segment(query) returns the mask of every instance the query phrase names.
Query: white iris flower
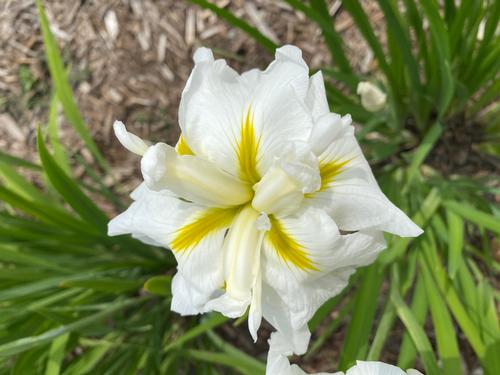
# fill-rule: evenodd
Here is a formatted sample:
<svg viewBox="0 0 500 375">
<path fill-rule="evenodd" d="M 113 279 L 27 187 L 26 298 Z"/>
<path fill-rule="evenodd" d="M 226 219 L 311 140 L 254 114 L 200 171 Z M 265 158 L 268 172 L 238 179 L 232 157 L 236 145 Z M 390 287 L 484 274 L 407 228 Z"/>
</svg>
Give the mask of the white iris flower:
<svg viewBox="0 0 500 375">
<path fill-rule="evenodd" d="M 306 350 L 309 340 L 308 321 L 322 303 L 342 290 L 356 267 L 369 264 L 385 246 L 382 230 L 402 236 L 417 236 L 423 231 L 382 194 L 355 138 L 350 116 L 342 117 L 329 111 L 321 71 L 309 78 L 309 70 L 297 47 L 286 46 L 276 50 L 276 58 L 265 71 L 254 69 L 239 75 L 222 60 L 215 60 L 210 49 L 199 48 L 194 55 L 195 65 L 182 94 L 179 117 L 182 134 L 175 148 L 161 142 L 151 146 L 126 130 L 121 122 L 114 123 L 115 133 L 124 147 L 142 156 L 141 169 L 145 182 L 130 195 L 134 201 L 129 209 L 109 222 L 109 235 L 130 234 L 145 242 L 170 248 L 178 261 L 178 271 L 172 282 L 172 309 L 184 315 L 196 314 L 214 310 L 234 319 L 249 311 L 248 324 L 251 335 L 255 339 L 263 316 L 293 345 L 293 352 L 300 354 Z"/>
</svg>

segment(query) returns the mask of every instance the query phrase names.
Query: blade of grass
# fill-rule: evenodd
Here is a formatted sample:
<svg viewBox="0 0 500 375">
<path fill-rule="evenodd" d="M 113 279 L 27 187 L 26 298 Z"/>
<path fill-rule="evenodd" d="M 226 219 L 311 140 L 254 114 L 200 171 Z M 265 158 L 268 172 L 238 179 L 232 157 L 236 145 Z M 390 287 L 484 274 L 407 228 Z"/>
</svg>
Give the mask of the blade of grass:
<svg viewBox="0 0 500 375">
<path fill-rule="evenodd" d="M 222 324 L 229 319 L 218 313 L 213 313 L 208 318 L 201 321 L 200 324 L 189 330 L 182 336 L 177 338 L 172 342 L 166 345 L 163 350 L 166 352 L 170 351 L 175 348 L 177 348 L 187 342 Z"/>
<path fill-rule="evenodd" d="M 0 162 L 2 162 L 13 167 L 21 167 L 32 170 L 37 171 L 42 171 L 42 167 L 39 165 L 14 156 L 6 153 L 0 150 Z"/>
<path fill-rule="evenodd" d="M 427 297 L 429 302 L 434 329 L 436 336 L 438 350 L 443 367 L 443 374 L 447 375 L 456 375 L 463 374 L 461 363 L 461 359 L 454 326 L 443 299 L 439 292 L 425 263 L 422 260 L 420 269 L 426 286 Z"/>
<path fill-rule="evenodd" d="M 413 103 L 418 103 L 420 102 L 419 98 L 422 92 L 422 87 L 419 76 L 419 66 L 413 54 L 411 44 L 409 38 L 398 17 L 397 10 L 388 0 L 378 0 L 380 7 L 384 13 L 387 24 L 388 32 L 393 35 L 398 45 L 400 53 L 401 52 L 410 80 L 412 89 L 411 94 L 415 93 L 416 97 Z M 415 111 L 418 112 L 418 106 Z"/>
<path fill-rule="evenodd" d="M 40 27 L 43 35 L 47 61 L 53 84 L 58 97 L 63 107 L 64 112 L 68 121 L 72 124 L 74 128 L 103 169 L 108 170 L 108 166 L 93 140 L 92 137 L 74 100 L 71 88 L 68 82 L 67 74 L 54 37 L 50 29 L 48 21 L 41 0 L 36 0 L 36 4 L 39 16 Z"/>
<path fill-rule="evenodd" d="M 52 343 L 49 350 L 46 368 L 45 371 L 45 375 L 59 375 L 60 373 L 62 362 L 65 356 L 65 350 L 70 334 L 71 333 L 66 333 L 56 338 Z"/>
<path fill-rule="evenodd" d="M 54 187 L 81 218 L 104 234 L 106 233 L 107 224 L 109 220 L 105 214 L 81 191 L 76 182 L 66 175 L 48 152 L 46 148 L 41 135 L 40 128 L 38 128 L 37 138 L 38 150 L 44 169 L 50 181 Z"/>
<path fill-rule="evenodd" d="M 421 143 L 413 154 L 411 163 L 408 169 L 407 182 L 403 190 L 403 194 L 406 194 L 417 173 L 419 168 L 424 161 L 427 156 L 439 139 L 443 131 L 442 125 L 437 121 L 426 133 Z"/>
<path fill-rule="evenodd" d="M 399 88 L 398 82 L 396 81 L 393 73 L 385 58 L 385 54 L 380 43 L 375 35 L 373 28 L 367 16 L 358 0 L 351 0 L 345 1 L 345 0 L 341 3 L 351 16 L 370 47 L 379 63 L 381 69 L 384 73 L 391 89 L 393 99 L 398 98 Z"/>
<path fill-rule="evenodd" d="M 454 90 L 454 83 L 451 70 L 450 57 L 450 43 L 448 39 L 448 34 L 444 20 L 440 16 L 438 7 L 434 0 L 422 0 L 420 3 L 426 15 L 428 20 L 436 56 L 438 57 L 439 68 L 441 84 L 438 107 L 438 118 L 440 118 L 444 115 L 453 96 Z"/>
<path fill-rule="evenodd" d="M 59 101 L 57 95 L 53 94 L 51 99 L 48 118 L 47 129 L 48 136 L 53 149 L 54 154 L 54 158 L 58 165 L 63 169 L 66 174 L 70 175 L 70 169 L 68 159 L 65 151 L 63 147 L 60 142 L 58 126 L 57 119 L 57 113 Z"/>
<path fill-rule="evenodd" d="M 339 370 L 345 370 L 350 367 L 358 359 L 364 358 L 367 350 L 368 340 L 375 315 L 380 288 L 382 284 L 384 274 L 383 269 L 377 262 L 366 269 L 361 285 L 354 297 L 355 301 L 351 320 L 347 330 L 340 356 L 339 365 Z"/>
<path fill-rule="evenodd" d="M 430 375 L 436 375 L 441 373 L 437 364 L 437 361 L 430 343 L 425 332 L 418 322 L 415 316 L 408 306 L 404 302 L 399 293 L 398 288 L 392 288 L 390 298 L 396 309 L 397 314 L 405 326 L 419 354 L 427 374 Z M 398 278 L 394 271 L 391 281 L 396 283 Z"/>
<path fill-rule="evenodd" d="M 329 15 L 327 6 L 324 0 L 310 0 L 311 7 L 298 0 L 285 0 L 289 5 L 303 13 L 307 17 L 318 25 L 322 31 L 326 43 L 330 51 L 332 58 L 339 67 L 342 72 L 347 73 L 352 73 L 352 69 L 344 51 L 342 39 L 334 27 Z M 355 85 L 350 86 L 353 91 L 356 91 L 357 81 Z"/>
<path fill-rule="evenodd" d="M 431 232 L 429 229 L 425 241 L 420 244 L 422 250 L 425 256 L 426 267 L 429 267 L 441 293 L 443 294 L 447 302 L 449 308 L 461 329 L 464 333 L 475 352 L 479 358 L 483 358 L 485 351 L 485 346 L 480 336 L 477 328 L 470 316 L 468 310 L 464 307 L 458 294 L 453 286 L 449 281 L 445 270 L 438 255 L 437 255 L 435 246 L 432 242 Z"/>
<path fill-rule="evenodd" d="M 245 361 L 241 358 L 236 358 L 230 355 L 224 353 L 220 353 L 203 350 L 190 349 L 180 352 L 191 360 L 201 361 L 210 363 L 215 364 L 220 364 L 231 367 L 236 370 L 240 373 L 246 375 L 251 375 L 264 374 L 265 371 L 262 370 L 261 366 L 256 366 L 253 362 L 249 362 Z"/>
<path fill-rule="evenodd" d="M 111 307 L 92 315 L 87 316 L 72 323 L 49 330 L 39 335 L 29 337 L 25 337 L 2 345 L 0 345 L 0 357 L 5 356 L 11 356 L 22 352 L 45 344 L 52 341 L 58 337 L 69 332 L 73 332 L 101 321 L 130 306 L 138 304 L 146 298 L 141 296 L 140 298 L 136 298 L 119 301 L 115 301 Z"/>
<path fill-rule="evenodd" d="M 216 347 L 218 349 L 234 357 L 235 358 L 239 358 L 257 371 L 261 373 L 265 373 L 265 364 L 258 360 L 250 356 L 244 352 L 235 347 L 226 341 L 225 341 L 212 331 L 208 331 L 207 334 L 208 337 Z"/>
<path fill-rule="evenodd" d="M 66 212 L 53 205 L 31 202 L 26 200 L 20 196 L 7 189 L 0 185 L 0 199 L 16 208 L 49 224 L 55 224 L 63 228 L 69 229 L 78 233 L 90 234 L 94 236 L 97 234 L 94 229 L 90 227 L 84 222 L 70 215 Z"/>
<path fill-rule="evenodd" d="M 413 294 L 411 306 L 410 308 L 418 325 L 422 327 L 426 319 L 428 308 L 428 304 L 426 296 L 425 285 L 421 276 L 419 276 L 416 282 Z M 417 352 L 410 335 L 407 330 L 404 334 L 398 358 L 397 366 L 404 369 L 414 367 L 416 359 Z"/>
<path fill-rule="evenodd" d="M 449 243 L 448 254 L 448 271 L 451 279 L 454 279 L 457 271 L 459 267 L 462 256 L 463 245 L 464 231 L 464 223 L 462 219 L 451 210 L 447 210 L 448 234 Z"/>
<path fill-rule="evenodd" d="M 470 221 L 476 224 L 484 227 L 496 233 L 500 234 L 500 220 L 492 215 L 476 209 L 469 204 L 464 202 L 450 201 L 446 201 L 444 204 L 446 207 L 465 219 Z"/>
</svg>

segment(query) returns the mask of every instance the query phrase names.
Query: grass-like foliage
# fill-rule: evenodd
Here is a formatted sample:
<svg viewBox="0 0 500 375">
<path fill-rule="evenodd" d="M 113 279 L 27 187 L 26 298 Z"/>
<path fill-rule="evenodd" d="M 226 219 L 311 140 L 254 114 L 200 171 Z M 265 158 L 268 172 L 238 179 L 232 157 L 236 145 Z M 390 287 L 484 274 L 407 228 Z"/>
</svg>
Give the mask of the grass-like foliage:
<svg viewBox="0 0 500 375">
<path fill-rule="evenodd" d="M 377 0 L 386 22 L 387 44 L 382 46 L 359 0 L 346 0 L 342 3 L 374 54 L 382 78 L 378 83 L 388 94 L 387 108 L 372 114 L 363 108 L 355 91 L 358 83 L 366 79 L 353 70 L 324 0 L 285 0 L 319 26 L 335 64 L 323 69 L 332 110 L 342 114 L 349 113 L 361 124 L 360 137 L 383 191 L 426 231 L 419 239 L 388 238 L 389 246 L 374 264 L 356 272 L 345 292 L 324 304 L 309 324 L 314 334 L 307 357 L 314 358 L 338 327 L 347 326 L 340 357 L 331 359 L 344 371 L 357 359 L 378 360 L 388 345 L 399 347 L 398 367 L 422 367 L 426 374 L 465 374 L 463 363 L 482 367 L 487 375 L 499 374 L 500 333 L 496 308 L 499 296 L 492 283 L 500 268 L 493 256 L 493 245 L 500 235 L 500 214 L 491 197 L 499 193 L 491 178 L 445 173 L 434 153 L 445 145 L 448 133 L 472 127 L 479 136 L 470 147 L 498 158 L 500 149 L 493 138 L 500 128 L 498 103 L 500 56 L 499 30 L 500 2 L 492 0 L 462 0 L 458 6 L 452 1 Z M 170 275 L 175 268 L 174 256 L 164 250 L 148 246 L 127 237 L 106 236 L 107 217 L 88 195 L 101 195 L 121 209 L 121 202 L 100 182 L 109 167 L 93 141 L 72 96 L 65 69 L 40 2 L 37 3 L 54 92 L 48 122 L 38 130 L 37 140 L 40 164 L 33 164 L 0 151 L 0 284 L 0 374 L 174 374 L 178 373 L 219 374 L 227 371 L 251 375 L 263 373 L 266 365 L 223 340 L 213 329 L 223 324 L 233 324 L 217 313 L 198 318 L 182 318 L 170 312 Z M 67 119 L 99 163 L 99 170 L 86 166 L 94 181 L 85 184 L 72 178 L 68 153 L 59 139 L 55 113 L 60 104 Z M 276 45 L 250 24 L 205 0 L 190 1 L 209 9 L 271 51 Z M 25 178 L 24 169 L 38 174 L 44 186 L 34 185 Z M 480 39 L 477 30 L 485 27 Z"/>
</svg>

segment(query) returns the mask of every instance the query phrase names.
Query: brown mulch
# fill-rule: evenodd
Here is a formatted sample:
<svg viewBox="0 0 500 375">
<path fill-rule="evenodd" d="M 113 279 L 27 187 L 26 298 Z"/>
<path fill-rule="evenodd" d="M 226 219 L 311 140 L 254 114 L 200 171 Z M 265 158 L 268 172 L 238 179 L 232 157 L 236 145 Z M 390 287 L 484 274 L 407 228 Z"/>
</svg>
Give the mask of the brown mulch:
<svg viewBox="0 0 500 375">
<path fill-rule="evenodd" d="M 178 136 L 177 111 L 181 92 L 192 67 L 191 53 L 199 46 L 211 47 L 217 57 L 226 58 L 231 65 L 241 72 L 255 67 L 264 68 L 274 57 L 242 32 L 221 21 L 211 13 L 185 1 L 171 0 L 114 0 L 109 2 L 48 0 L 45 4 L 48 18 L 66 64 L 71 66 L 70 77 L 78 105 L 96 141 L 113 167 L 114 178 L 104 179 L 107 184 L 118 183 L 120 192 L 126 193 L 138 184 L 140 177 L 135 156 L 123 150 L 112 134 L 112 124 L 115 119 L 123 120 L 131 131 L 146 139 L 174 143 Z M 36 160 L 35 133 L 36 124 L 45 122 L 51 94 L 50 82 L 34 0 L 0 2 L 0 149 L 30 160 Z M 294 11 L 285 2 L 268 0 L 242 1 L 217 0 L 216 4 L 229 10 L 256 26 L 271 39 L 281 44 L 291 43 L 300 47 L 312 69 L 328 65 L 331 60 L 317 27 L 309 22 L 302 14 Z M 367 73 L 374 67 L 372 54 L 353 25 L 352 20 L 341 8 L 339 0 L 329 1 L 330 13 L 336 17 L 336 28 L 343 34 L 348 56 L 357 70 Z M 88 161 L 92 161 L 74 132 L 60 115 L 63 143 L 76 154 L 81 152 Z M 381 13 L 373 2 L 366 1 L 366 9 L 376 23 L 381 23 Z M 75 164 L 75 176 L 84 178 L 84 168 Z"/>
</svg>

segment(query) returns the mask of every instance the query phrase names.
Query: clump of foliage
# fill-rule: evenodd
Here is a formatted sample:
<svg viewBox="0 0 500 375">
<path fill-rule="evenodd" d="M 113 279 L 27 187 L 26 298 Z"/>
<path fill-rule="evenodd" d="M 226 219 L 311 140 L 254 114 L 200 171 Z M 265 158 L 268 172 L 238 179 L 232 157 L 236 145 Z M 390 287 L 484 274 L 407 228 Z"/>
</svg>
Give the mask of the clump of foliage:
<svg viewBox="0 0 500 375">
<path fill-rule="evenodd" d="M 496 308 L 498 297 L 491 280 L 498 276 L 499 264 L 493 256 L 493 244 L 500 234 L 500 213 L 490 197 L 499 192 L 492 178 L 448 173 L 439 163 L 439 150 L 445 146 L 450 133 L 472 127 L 478 136 L 468 142 L 478 155 L 484 151 L 498 157 L 499 149 L 494 137 L 500 127 L 497 97 L 499 90 L 500 38 L 497 32 L 500 15 L 500 2 L 484 0 L 445 1 L 441 8 L 436 0 L 377 0 L 386 20 L 387 46 L 381 45 L 359 0 L 349 0 L 342 3 L 375 55 L 382 79 L 378 83 L 388 93 L 388 106 L 374 114 L 363 109 L 355 92 L 358 83 L 366 79 L 352 69 L 324 0 L 285 0 L 319 26 L 335 64 L 324 69 L 331 108 L 338 113 L 350 113 L 361 126 L 358 137 L 363 144 L 384 192 L 426 231 L 419 239 L 389 238 L 389 247 L 374 264 L 355 273 L 346 291 L 324 304 L 309 324 L 312 331 L 318 330 L 306 356 L 313 357 L 342 323 L 347 327 L 338 364 L 339 370 L 349 368 L 356 359 L 378 360 L 395 334 L 399 343 L 398 367 L 419 366 L 428 374 L 464 374 L 463 364 L 482 367 L 487 375 L 499 373 L 500 333 Z M 0 373 L 20 374 L 151 373 L 184 373 L 217 374 L 224 366 L 244 374 L 264 373 L 265 365 L 220 338 L 213 329 L 227 321 L 223 316 L 213 313 L 203 318 L 182 318 L 170 312 L 170 270 L 175 269 L 175 261 L 168 251 L 148 246 L 126 237 L 110 238 L 106 236 L 107 217 L 88 196 L 100 194 L 121 210 L 122 204 L 100 181 L 110 168 L 96 146 L 75 103 L 62 61 L 41 4 L 37 2 L 54 92 L 47 125 L 38 134 L 39 165 L 0 152 L 0 311 Z M 72 178 L 68 152 L 59 140 L 56 117 L 58 105 L 99 164 L 97 169 L 84 164 L 92 182 L 85 184 Z M 245 21 L 205 0 L 190 1 L 211 10 L 273 52 L 276 45 Z M 38 173 L 45 186 L 34 185 L 22 176 L 25 169 Z M 393 330 L 400 320 L 404 330 Z M 479 28 L 485 28 L 481 38 L 477 38 Z M 334 319 L 330 313 L 339 310 Z"/>
</svg>

